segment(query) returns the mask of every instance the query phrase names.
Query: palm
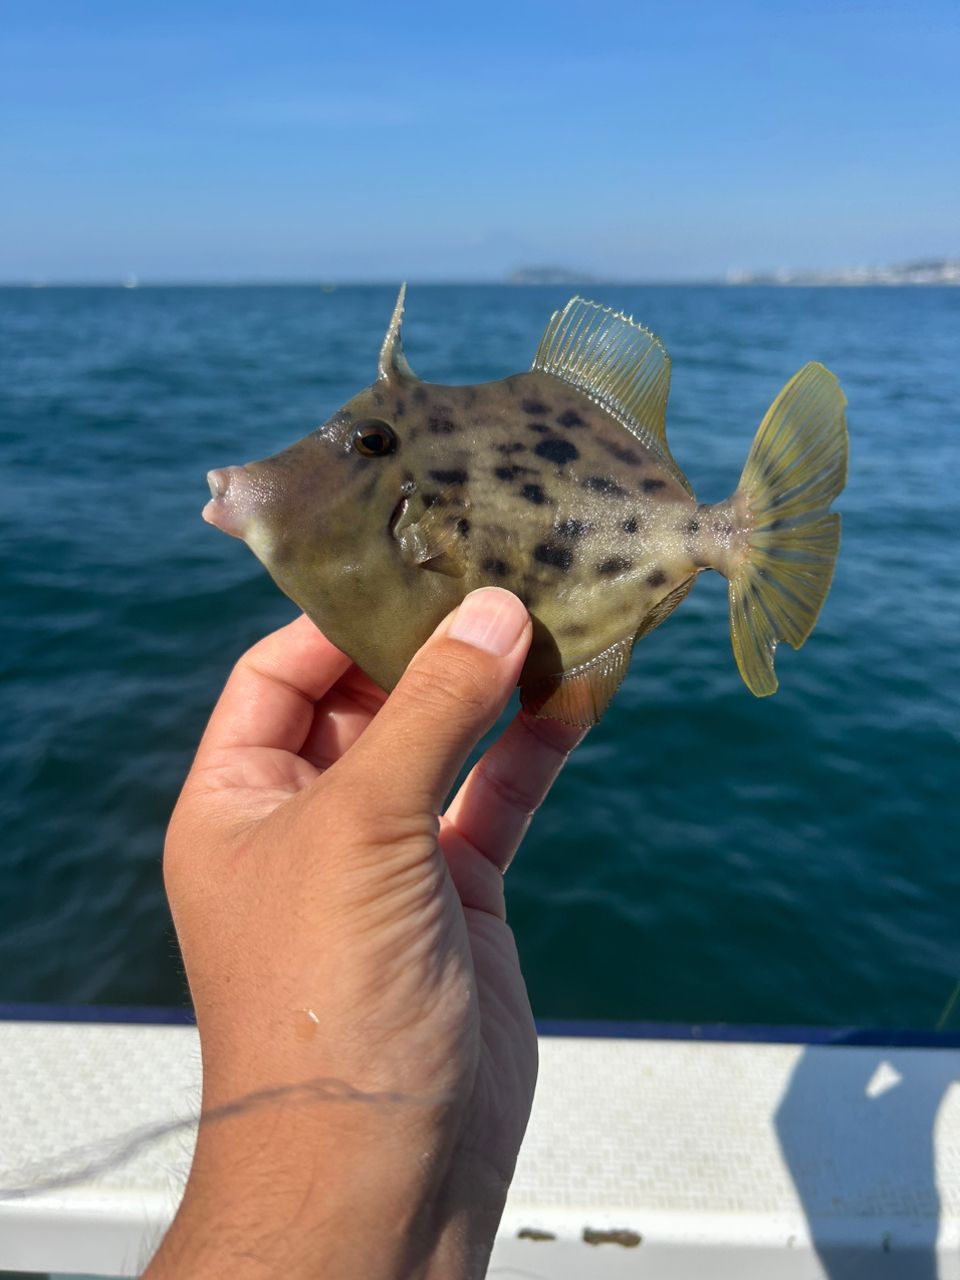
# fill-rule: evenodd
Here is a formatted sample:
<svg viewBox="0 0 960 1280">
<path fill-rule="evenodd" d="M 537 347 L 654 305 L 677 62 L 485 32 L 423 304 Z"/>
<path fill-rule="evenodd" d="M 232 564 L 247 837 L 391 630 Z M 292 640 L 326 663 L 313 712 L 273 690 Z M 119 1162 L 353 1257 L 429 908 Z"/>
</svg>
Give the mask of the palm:
<svg viewBox="0 0 960 1280">
<path fill-rule="evenodd" d="M 498 865 L 477 849 L 450 823 L 444 823 L 440 844 L 451 868 L 469 948 L 468 964 L 473 968 L 479 1020 L 479 1050 L 470 1115 L 489 1157 L 508 1171 L 525 1124 L 535 1083 L 537 1066 L 536 1034 L 511 930 L 501 917 L 502 881 Z M 227 758 L 209 765 L 205 777 L 208 787 L 232 791 L 231 804 L 254 820 L 264 820 L 280 805 L 315 781 L 342 756 L 373 716 L 386 695 L 353 666 L 315 706 L 308 733 L 299 751 L 257 745 L 231 749 Z M 443 931 L 447 937 L 464 937 L 460 928 Z"/>
<path fill-rule="evenodd" d="M 537 1069 L 536 1033 L 512 933 L 505 921 L 502 874 L 521 840 L 532 815 L 580 732 L 552 722 L 529 722 L 521 714 L 479 762 L 452 801 L 441 823 L 439 841 L 452 891 L 442 894 L 447 925 L 438 931 L 438 945 L 455 950 L 458 968 L 470 977 L 475 999 L 460 1013 L 462 1040 L 476 1046 L 476 1059 L 460 1063 L 460 1076 L 470 1095 L 458 1148 L 467 1164 L 482 1159 L 501 1180 L 508 1181 L 532 1101 Z M 263 662 L 251 650 L 236 698 L 223 700 L 211 724 L 213 742 L 198 756 L 194 782 L 208 792 L 229 793 L 229 811 L 253 823 L 261 822 L 291 798 L 311 786 L 347 754 L 378 712 L 387 696 L 303 620 L 276 636 L 285 637 L 281 663 L 266 648 Z"/>
<path fill-rule="evenodd" d="M 537 1075 L 537 1038 L 525 986 L 517 961 L 512 932 L 504 922 L 472 909 L 466 909 L 467 928 L 476 979 L 480 1022 L 479 1051 L 467 1129 L 460 1144 L 475 1151 L 482 1150 L 502 1180 L 509 1180 L 528 1117 Z"/>
</svg>

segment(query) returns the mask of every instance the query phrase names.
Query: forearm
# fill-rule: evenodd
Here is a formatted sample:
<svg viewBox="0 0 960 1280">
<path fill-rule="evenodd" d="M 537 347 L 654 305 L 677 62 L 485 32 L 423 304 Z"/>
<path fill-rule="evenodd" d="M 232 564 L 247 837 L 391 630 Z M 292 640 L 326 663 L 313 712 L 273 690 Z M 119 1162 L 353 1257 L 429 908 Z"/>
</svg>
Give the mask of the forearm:
<svg viewBox="0 0 960 1280">
<path fill-rule="evenodd" d="M 384 1111 L 353 1102 L 327 1102 L 321 1107 L 279 1103 L 259 1115 L 237 1112 L 203 1122 L 190 1177 L 176 1218 L 145 1276 L 145 1280 L 264 1280 L 281 1274 L 290 1280 L 482 1280 L 506 1191 L 461 1177 L 449 1153 L 439 1151 L 428 1124 Z"/>
</svg>

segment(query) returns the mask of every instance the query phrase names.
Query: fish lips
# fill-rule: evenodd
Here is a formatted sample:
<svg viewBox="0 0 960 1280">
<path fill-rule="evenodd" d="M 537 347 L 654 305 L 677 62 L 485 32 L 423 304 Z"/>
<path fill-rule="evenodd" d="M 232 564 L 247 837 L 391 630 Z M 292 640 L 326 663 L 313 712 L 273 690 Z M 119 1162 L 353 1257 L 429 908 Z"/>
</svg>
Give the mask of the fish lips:
<svg viewBox="0 0 960 1280">
<path fill-rule="evenodd" d="M 253 494 L 248 474 L 243 467 L 232 466 L 208 471 L 207 477 L 211 498 L 202 509 L 201 515 L 204 520 L 229 535 L 244 541 L 253 511 Z"/>
</svg>

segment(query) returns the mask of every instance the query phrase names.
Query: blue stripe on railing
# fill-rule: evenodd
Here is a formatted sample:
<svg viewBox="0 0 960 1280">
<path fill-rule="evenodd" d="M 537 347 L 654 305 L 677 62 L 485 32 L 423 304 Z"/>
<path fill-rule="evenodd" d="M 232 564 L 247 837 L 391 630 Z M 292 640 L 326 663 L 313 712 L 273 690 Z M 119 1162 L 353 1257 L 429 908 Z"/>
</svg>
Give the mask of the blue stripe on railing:
<svg viewBox="0 0 960 1280">
<path fill-rule="evenodd" d="M 697 1024 L 645 1022 L 538 1019 L 537 1028 L 540 1035 L 624 1039 L 648 1039 L 740 1043 L 779 1043 L 897 1048 L 911 1047 L 960 1048 L 960 1031 L 939 1031 L 931 1029 L 898 1029 L 713 1023 Z M 195 1020 L 192 1008 L 23 1003 L 0 1003 L 0 1021 L 32 1021 L 156 1025 L 192 1025 Z"/>
<path fill-rule="evenodd" d="M 192 1025 L 196 1021 L 192 1008 L 177 1008 L 142 1006 L 110 1006 L 74 1004 L 32 1003 L 0 1003 L 0 1021 L 59 1022 L 165 1025 Z"/>
<path fill-rule="evenodd" d="M 539 1019 L 536 1024 L 540 1035 L 627 1039 L 650 1039 L 742 1043 L 781 1043 L 819 1045 L 851 1045 L 886 1048 L 921 1047 L 960 1048 L 960 1031 L 941 1031 L 930 1029 L 904 1029 L 713 1023 L 709 1024 L 597 1021 L 574 1021 Z"/>
</svg>

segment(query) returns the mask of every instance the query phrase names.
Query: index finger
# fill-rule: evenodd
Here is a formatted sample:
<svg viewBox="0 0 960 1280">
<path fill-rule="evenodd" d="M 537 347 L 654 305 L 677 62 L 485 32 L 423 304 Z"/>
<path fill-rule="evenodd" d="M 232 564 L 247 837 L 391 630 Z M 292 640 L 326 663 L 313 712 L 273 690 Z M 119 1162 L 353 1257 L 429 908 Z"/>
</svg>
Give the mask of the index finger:
<svg viewBox="0 0 960 1280">
<path fill-rule="evenodd" d="M 330 643 L 305 615 L 259 641 L 238 660 L 213 711 L 197 752 L 196 762 L 202 766 L 215 753 L 236 748 L 267 747 L 299 752 L 310 730 L 317 702 L 351 665 L 350 660 Z"/>
</svg>

